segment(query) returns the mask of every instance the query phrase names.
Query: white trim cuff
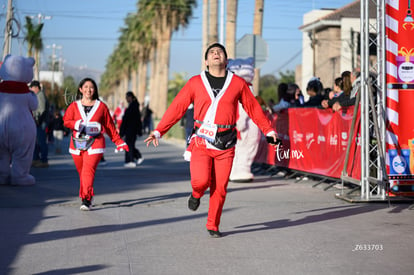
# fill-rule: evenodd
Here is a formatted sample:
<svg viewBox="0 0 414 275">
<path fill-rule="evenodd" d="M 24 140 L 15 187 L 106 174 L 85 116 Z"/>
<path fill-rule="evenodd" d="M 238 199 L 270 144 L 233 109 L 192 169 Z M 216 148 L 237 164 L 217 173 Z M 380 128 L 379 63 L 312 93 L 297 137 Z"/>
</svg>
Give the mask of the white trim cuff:
<svg viewBox="0 0 414 275">
<path fill-rule="evenodd" d="M 161 138 L 161 135 L 159 131 L 158 130 L 154 130 L 153 133 L 156 138 L 159 139 Z"/>
</svg>

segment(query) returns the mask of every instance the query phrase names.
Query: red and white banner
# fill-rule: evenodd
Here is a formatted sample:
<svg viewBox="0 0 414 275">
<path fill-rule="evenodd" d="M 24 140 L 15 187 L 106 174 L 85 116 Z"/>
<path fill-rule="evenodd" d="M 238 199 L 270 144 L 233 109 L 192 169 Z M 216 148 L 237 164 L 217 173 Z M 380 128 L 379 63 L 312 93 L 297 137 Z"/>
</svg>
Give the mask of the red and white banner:
<svg viewBox="0 0 414 275">
<path fill-rule="evenodd" d="M 282 137 L 283 145 L 274 149 L 272 146 L 261 144 L 257 155 L 255 161 L 288 168 L 309 173 L 335 178 L 340 178 L 344 165 L 346 152 L 353 114 L 354 106 L 334 113 L 331 109 L 326 110 L 314 108 L 292 108 L 284 110 L 273 117 L 273 125 L 281 139 Z M 360 179 L 361 170 L 360 157 L 359 132 L 359 127 L 355 128 L 347 169 L 347 175 L 356 179 Z M 356 125 L 359 126 L 359 112 Z"/>
<path fill-rule="evenodd" d="M 403 195 L 414 195 L 414 122 L 412 108 L 412 104 L 414 101 L 414 23 L 411 6 L 411 0 L 386 0 L 386 56 L 387 110 L 387 131 L 386 144 L 387 154 L 386 158 L 387 164 L 387 170 L 390 180 L 390 186 L 392 193 Z"/>
</svg>

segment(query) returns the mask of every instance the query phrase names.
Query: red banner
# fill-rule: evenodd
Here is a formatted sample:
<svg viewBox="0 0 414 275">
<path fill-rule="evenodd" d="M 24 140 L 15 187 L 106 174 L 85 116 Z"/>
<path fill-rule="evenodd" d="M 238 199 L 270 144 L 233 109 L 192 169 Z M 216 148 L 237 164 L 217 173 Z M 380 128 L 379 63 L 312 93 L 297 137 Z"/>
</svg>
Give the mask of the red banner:
<svg viewBox="0 0 414 275">
<path fill-rule="evenodd" d="M 352 122 L 354 106 L 334 113 L 331 109 L 326 110 L 314 108 L 290 108 L 283 111 L 273 117 L 273 125 L 279 136 L 283 139 L 283 144 L 275 149 L 272 146 L 261 144 L 255 161 L 288 168 L 309 173 L 335 178 L 340 178 L 344 166 L 346 151 Z M 360 160 L 360 150 L 359 139 L 356 137 L 359 132 L 359 127 L 356 127 L 351 147 L 347 169 L 347 175 L 356 179 L 360 179 L 360 173 L 361 169 Z M 359 113 L 355 125 L 359 125 Z"/>
<path fill-rule="evenodd" d="M 386 33 L 387 41 L 386 54 L 387 110 L 387 136 L 386 140 L 387 150 L 387 170 L 390 180 L 390 187 L 392 192 L 401 195 L 414 196 L 414 121 L 412 118 L 412 103 L 414 99 L 414 21 L 411 6 L 411 0 L 393 0 L 387 1 L 386 10 Z"/>
</svg>

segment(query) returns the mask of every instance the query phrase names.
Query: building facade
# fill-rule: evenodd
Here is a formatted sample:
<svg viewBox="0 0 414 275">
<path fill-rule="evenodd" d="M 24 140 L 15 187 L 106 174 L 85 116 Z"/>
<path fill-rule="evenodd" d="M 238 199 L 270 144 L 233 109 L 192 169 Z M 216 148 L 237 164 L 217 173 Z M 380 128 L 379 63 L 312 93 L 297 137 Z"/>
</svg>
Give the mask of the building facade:
<svg viewBox="0 0 414 275">
<path fill-rule="evenodd" d="M 300 75 L 296 75 L 296 81 L 301 87 L 303 91 L 305 91 L 307 83 L 313 76 L 319 77 L 325 87 L 333 87 L 334 79 L 340 76 L 343 71 L 352 71 L 360 67 L 359 39 L 360 35 L 360 1 L 356 0 L 343 7 L 334 10 L 330 9 L 314 10 L 308 13 L 303 16 L 303 25 L 299 28 L 303 33 L 302 48 L 303 46 L 301 73 Z M 376 9 L 370 11 L 370 17 L 376 17 Z M 375 50 L 373 50 L 373 58 L 375 61 Z"/>
</svg>

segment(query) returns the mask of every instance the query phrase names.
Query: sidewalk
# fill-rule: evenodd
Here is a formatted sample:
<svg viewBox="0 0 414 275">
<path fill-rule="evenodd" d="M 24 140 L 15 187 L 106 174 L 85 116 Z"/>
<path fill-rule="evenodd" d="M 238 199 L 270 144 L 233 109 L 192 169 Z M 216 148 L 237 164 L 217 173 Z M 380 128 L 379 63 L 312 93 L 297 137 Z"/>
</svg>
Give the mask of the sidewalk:
<svg viewBox="0 0 414 275">
<path fill-rule="evenodd" d="M 191 190 L 189 178 L 189 164 L 183 160 L 184 145 L 176 145 L 162 140 L 158 148 L 146 148 L 143 137 L 136 142 L 145 160 L 141 165 L 135 168 L 123 168 L 124 153 L 114 154 L 114 144 L 108 141 L 105 156 L 108 165 L 98 167 L 95 182 L 95 197 L 93 210 L 89 212 L 79 211 L 80 201 L 78 197 L 79 180 L 70 154 L 50 155 L 49 168 L 32 168 L 32 174 L 36 177 L 37 185 L 28 187 L 0 186 L 0 215 L 2 222 L 0 228 L 0 274 L 116 274 L 152 274 L 156 275 L 169 274 L 235 274 L 239 275 L 264 274 L 392 274 L 407 275 L 414 273 L 414 210 L 412 204 L 363 203 L 353 204 L 334 198 L 340 190 L 333 188 L 323 191 L 323 186 L 312 187 L 314 181 L 302 181 L 296 184 L 294 179 L 286 179 L 276 176 L 260 175 L 251 183 L 229 183 L 228 194 L 222 217 L 220 229 L 224 236 L 218 239 L 210 238 L 205 228 L 208 206 L 208 194 L 202 198 L 200 207 L 195 213 L 187 209 L 187 200 Z"/>
</svg>

